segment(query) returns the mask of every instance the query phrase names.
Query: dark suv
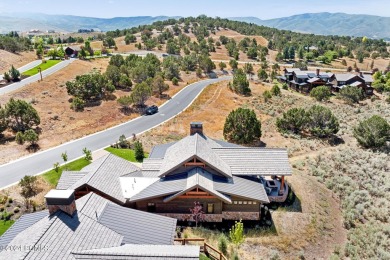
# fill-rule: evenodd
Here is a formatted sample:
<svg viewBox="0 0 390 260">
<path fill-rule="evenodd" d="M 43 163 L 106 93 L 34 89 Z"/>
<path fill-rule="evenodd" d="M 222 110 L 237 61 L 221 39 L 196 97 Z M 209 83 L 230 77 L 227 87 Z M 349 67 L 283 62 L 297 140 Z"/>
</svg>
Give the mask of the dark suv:
<svg viewBox="0 0 390 260">
<path fill-rule="evenodd" d="M 157 113 L 158 111 L 158 107 L 155 105 L 151 105 L 153 106 L 149 106 L 145 111 L 146 116 L 147 115 L 151 115 Z"/>
</svg>

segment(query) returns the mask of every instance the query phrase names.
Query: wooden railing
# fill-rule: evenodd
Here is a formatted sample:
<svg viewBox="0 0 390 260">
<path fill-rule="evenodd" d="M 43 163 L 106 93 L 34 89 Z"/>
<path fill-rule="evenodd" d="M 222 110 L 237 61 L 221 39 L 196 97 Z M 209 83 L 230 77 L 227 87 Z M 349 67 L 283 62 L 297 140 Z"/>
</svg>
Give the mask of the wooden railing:
<svg viewBox="0 0 390 260">
<path fill-rule="evenodd" d="M 222 252 L 221 252 L 217 249 L 211 246 L 210 244 L 206 243 L 204 238 L 178 238 L 174 239 L 174 241 L 179 242 L 181 242 L 182 245 L 186 245 L 188 241 L 189 242 L 201 242 L 204 244 L 200 247 L 200 251 L 204 253 L 210 258 L 214 260 L 227 260 L 227 259 L 223 254 Z"/>
</svg>

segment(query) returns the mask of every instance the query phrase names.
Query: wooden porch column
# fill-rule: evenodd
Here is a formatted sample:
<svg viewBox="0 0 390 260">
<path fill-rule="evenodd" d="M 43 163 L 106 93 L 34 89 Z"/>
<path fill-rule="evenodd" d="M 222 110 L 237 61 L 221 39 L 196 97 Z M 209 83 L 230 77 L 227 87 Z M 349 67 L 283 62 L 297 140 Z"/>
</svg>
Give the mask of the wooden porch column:
<svg viewBox="0 0 390 260">
<path fill-rule="evenodd" d="M 280 194 L 284 194 L 284 189 L 285 185 L 284 182 L 285 184 L 284 180 L 284 176 L 281 176 L 281 186 L 279 192 Z"/>
</svg>

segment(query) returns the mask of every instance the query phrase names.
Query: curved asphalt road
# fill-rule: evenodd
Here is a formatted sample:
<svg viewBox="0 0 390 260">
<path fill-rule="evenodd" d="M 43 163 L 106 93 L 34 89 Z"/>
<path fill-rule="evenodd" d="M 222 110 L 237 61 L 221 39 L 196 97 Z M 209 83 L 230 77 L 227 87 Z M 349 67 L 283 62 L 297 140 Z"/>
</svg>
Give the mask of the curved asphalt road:
<svg viewBox="0 0 390 260">
<path fill-rule="evenodd" d="M 5 87 L 0 88 L 0 95 L 4 95 L 5 94 L 23 87 L 24 86 L 30 83 L 36 82 L 36 81 L 40 80 L 40 75 L 39 73 L 37 74 L 29 77 L 19 82 L 11 84 Z M 68 59 L 70 60 L 65 60 L 43 71 L 42 72 L 42 76 L 43 78 L 47 76 L 60 70 L 65 67 L 69 64 L 73 62 L 75 59 Z M 23 72 L 34 67 L 42 62 L 35 61 L 34 63 L 36 62 L 35 66 L 32 66 L 32 63 L 31 63 L 23 67 L 22 68 L 21 72 Z M 24 69 L 27 68 L 29 69 Z"/>
<path fill-rule="evenodd" d="M 186 87 L 175 95 L 167 102 L 159 108 L 159 112 L 150 116 L 142 116 L 122 124 L 94 134 L 90 135 L 32 155 L 27 157 L 22 158 L 0 166 L 0 187 L 5 187 L 13 184 L 17 182 L 26 175 L 34 175 L 42 173 L 53 168 L 54 162 L 62 162 L 61 153 L 66 151 L 68 156 L 68 160 L 71 161 L 83 156 L 82 149 L 85 147 L 92 151 L 98 150 L 104 148 L 117 141 L 120 135 L 124 134 L 126 137 L 130 137 L 132 133 L 139 134 L 157 126 L 172 118 L 186 109 L 196 98 L 202 91 L 206 87 L 210 84 L 225 80 L 231 79 L 231 77 L 222 77 L 215 79 L 209 79 L 194 83 Z"/>
</svg>

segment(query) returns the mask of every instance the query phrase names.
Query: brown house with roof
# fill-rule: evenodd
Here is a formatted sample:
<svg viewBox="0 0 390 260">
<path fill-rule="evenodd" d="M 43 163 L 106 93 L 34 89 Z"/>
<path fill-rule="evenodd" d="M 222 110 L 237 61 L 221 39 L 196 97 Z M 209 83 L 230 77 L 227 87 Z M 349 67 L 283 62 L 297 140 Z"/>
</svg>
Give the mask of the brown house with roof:
<svg viewBox="0 0 390 260">
<path fill-rule="evenodd" d="M 190 135 L 176 142 L 155 146 L 140 168 L 125 160 L 111 154 L 97 160 L 79 172 L 64 172 L 58 184 L 57 189 L 74 189 L 77 197 L 82 197 L 92 191 L 118 204 L 128 207 L 186 221 L 192 221 L 193 219 L 189 209 L 194 207 L 194 202 L 200 202 L 204 213 L 204 220 L 210 222 L 220 222 L 224 220 L 260 220 L 262 205 L 272 202 L 282 202 L 286 200 L 289 189 L 284 177 L 292 174 L 286 149 L 244 147 L 223 141 L 212 139 L 204 135 L 201 123 L 192 123 Z"/>
</svg>

